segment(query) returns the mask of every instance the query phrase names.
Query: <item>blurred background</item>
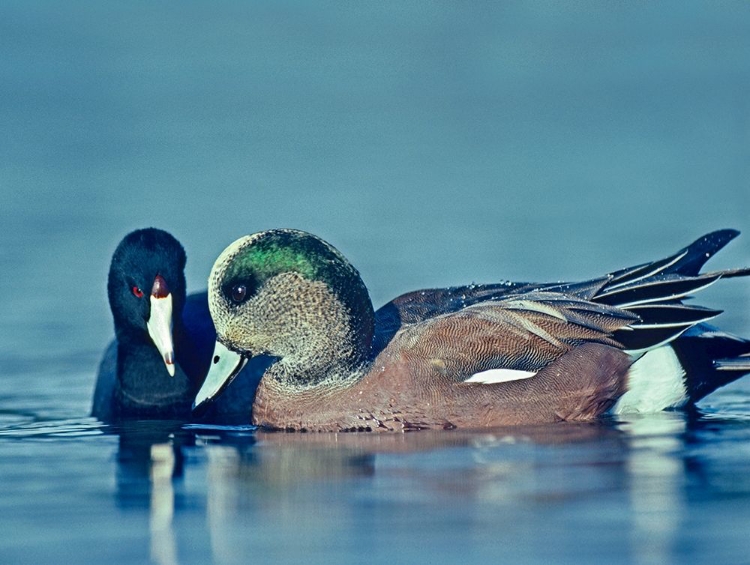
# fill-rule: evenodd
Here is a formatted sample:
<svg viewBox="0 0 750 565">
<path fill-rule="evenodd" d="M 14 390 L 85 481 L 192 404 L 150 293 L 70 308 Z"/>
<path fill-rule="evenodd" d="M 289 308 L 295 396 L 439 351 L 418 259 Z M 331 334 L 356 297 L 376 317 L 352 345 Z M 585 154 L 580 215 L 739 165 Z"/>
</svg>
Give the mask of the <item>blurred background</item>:
<svg viewBox="0 0 750 565">
<path fill-rule="evenodd" d="M 750 386 L 748 378 L 705 399 L 702 419 L 672 412 L 600 429 L 585 426 L 564 437 L 566 428 L 465 439 L 468 447 L 375 457 L 370 440 L 356 437 L 354 463 L 337 446 L 325 446 L 322 464 L 313 446 L 283 434 L 257 440 L 254 434 L 220 440 L 191 430 L 110 429 L 86 417 L 100 354 L 114 334 L 105 289 L 110 257 L 120 239 L 133 229 L 154 225 L 172 232 L 188 250 L 188 290 L 202 290 L 215 257 L 239 236 L 275 226 L 313 231 L 338 247 L 360 269 L 376 307 L 406 290 L 475 282 L 577 280 L 669 255 L 714 228 L 733 227 L 747 232 L 708 267 L 750 266 L 750 1 L 627 2 L 257 1 L 106 2 L 5 0 L 0 5 L 0 470 L 2 531 L 0 562 L 30 562 L 177 563 L 242 562 L 257 554 L 260 561 L 351 563 L 367 552 L 373 561 L 483 562 L 504 555 L 519 563 L 582 563 L 582 551 L 614 563 L 738 562 L 747 557 Z M 745 280 L 724 281 L 701 294 L 700 303 L 726 310 L 717 325 L 750 336 L 750 284 Z M 431 448 L 399 435 L 408 450 Z"/>
<path fill-rule="evenodd" d="M 2 350 L 33 343 L 38 350 L 75 345 L 100 351 L 112 334 L 104 286 L 109 259 L 118 241 L 131 229 L 153 225 L 172 232 L 187 248 L 189 289 L 202 289 L 217 253 L 237 237 L 269 227 L 294 227 L 315 232 L 341 249 L 360 269 L 377 306 L 401 292 L 420 287 L 511 279 L 548 280 L 584 278 L 673 252 L 708 230 L 723 227 L 750 228 L 750 6 L 747 2 L 590 3 L 586 2 L 388 2 L 345 4 L 330 2 L 63 2 L 6 1 L 0 7 L 0 238 L 0 266 L 3 303 Z M 715 263 L 720 266 L 750 264 L 750 236 L 745 236 Z M 744 283 L 729 283 L 737 300 L 748 298 Z"/>
</svg>

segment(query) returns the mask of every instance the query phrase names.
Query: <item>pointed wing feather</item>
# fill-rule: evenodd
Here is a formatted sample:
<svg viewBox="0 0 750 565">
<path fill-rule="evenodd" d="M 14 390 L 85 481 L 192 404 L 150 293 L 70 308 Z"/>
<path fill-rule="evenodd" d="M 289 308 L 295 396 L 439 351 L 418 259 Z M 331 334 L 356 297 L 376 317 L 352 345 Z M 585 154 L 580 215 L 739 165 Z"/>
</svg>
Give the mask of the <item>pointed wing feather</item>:
<svg viewBox="0 0 750 565">
<path fill-rule="evenodd" d="M 445 377 L 455 381 L 462 381 L 479 372 L 494 369 L 508 369 L 536 372 L 575 347 L 587 342 L 604 344 L 619 348 L 623 347 L 612 338 L 612 333 L 632 323 L 637 317 L 622 310 L 597 304 L 562 294 L 541 292 L 525 294 L 523 301 L 511 298 L 473 305 L 457 312 L 442 315 L 405 327 L 394 338 L 395 347 L 419 358 L 431 359 Z"/>
<path fill-rule="evenodd" d="M 408 293 L 397 298 L 376 312 L 376 337 L 372 355 L 382 351 L 398 331 L 412 325 L 418 325 L 431 319 L 491 304 L 503 304 L 505 318 L 502 322 L 506 331 L 524 336 L 537 331 L 535 326 L 524 326 L 527 320 L 541 316 L 558 317 L 562 308 L 566 322 L 596 333 L 601 329 L 602 319 L 619 312 L 615 319 L 621 320 L 623 315 L 632 317 L 631 322 L 616 330 L 614 340 L 629 350 L 649 349 L 675 339 L 687 329 L 718 315 L 720 311 L 685 305 L 682 300 L 724 278 L 750 275 L 750 268 L 724 270 L 700 274 L 700 270 L 709 259 L 740 233 L 735 230 L 726 229 L 709 233 L 670 257 L 620 270 L 603 277 L 575 283 L 520 283 L 506 282 L 488 285 L 470 285 L 445 289 L 430 289 Z M 557 333 L 540 328 L 536 338 L 542 339 L 545 330 L 550 338 L 542 341 L 550 343 L 557 339 Z M 521 317 L 517 319 L 509 314 L 519 310 Z M 601 310 L 597 311 L 593 303 L 600 304 Z"/>
<path fill-rule="evenodd" d="M 612 278 L 610 282 L 607 286 L 607 290 L 613 290 L 620 287 L 633 284 L 643 280 L 660 274 L 670 267 L 671 267 L 687 254 L 686 250 L 674 256 L 658 261 L 641 265 L 612 274 Z"/>
<path fill-rule="evenodd" d="M 631 285 L 611 290 L 606 290 L 594 298 L 598 302 L 623 308 L 651 303 L 677 300 L 687 297 L 690 293 L 702 290 L 716 282 L 721 277 L 720 273 L 687 278 L 671 275 L 648 279 Z"/>
<path fill-rule="evenodd" d="M 737 371 L 742 373 L 746 373 L 750 372 L 750 356 L 741 357 L 728 359 L 719 359 L 714 362 L 715 369 L 721 371 Z"/>
<path fill-rule="evenodd" d="M 679 304 L 661 304 L 657 303 L 630 307 L 626 309 L 639 317 L 639 321 L 633 324 L 633 329 L 646 329 L 654 327 L 677 327 L 688 328 L 700 323 L 708 321 L 719 315 L 723 311 L 698 306 Z"/>
<path fill-rule="evenodd" d="M 687 329 L 715 317 L 720 311 L 685 305 L 682 300 L 689 298 L 691 294 L 707 288 L 722 278 L 745 276 L 750 274 L 749 268 L 718 271 L 700 274 L 700 270 L 708 260 L 739 234 L 736 230 L 726 229 L 707 234 L 668 258 L 611 273 L 611 280 L 591 300 L 625 309 L 639 316 L 640 321 L 623 330 L 616 333 L 615 337 L 630 351 L 649 349 L 676 339 Z"/>
<path fill-rule="evenodd" d="M 620 270 L 611 274 L 612 280 L 609 288 L 633 283 L 643 279 L 661 274 L 676 274 L 689 277 L 698 275 L 704 264 L 714 255 L 740 234 L 738 230 L 724 229 L 712 232 L 701 237 L 685 248 L 668 258 Z"/>
</svg>

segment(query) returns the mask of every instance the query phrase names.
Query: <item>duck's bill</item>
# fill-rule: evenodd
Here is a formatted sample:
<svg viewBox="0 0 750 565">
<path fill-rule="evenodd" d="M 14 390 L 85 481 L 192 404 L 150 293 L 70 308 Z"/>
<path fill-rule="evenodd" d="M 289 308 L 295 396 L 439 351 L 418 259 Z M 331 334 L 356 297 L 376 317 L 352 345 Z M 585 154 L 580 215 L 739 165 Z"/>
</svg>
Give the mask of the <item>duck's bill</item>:
<svg viewBox="0 0 750 565">
<path fill-rule="evenodd" d="M 229 349 L 217 340 L 215 347 L 210 368 L 207 376 L 193 403 L 193 412 L 199 411 L 207 403 L 219 395 L 230 382 L 237 376 L 247 362 L 248 358 L 236 352 Z"/>
<path fill-rule="evenodd" d="M 154 344 L 157 348 L 166 366 L 167 370 L 171 376 L 175 376 L 175 359 L 172 332 L 172 293 L 159 297 L 151 295 L 150 299 L 151 307 L 151 311 L 147 326 L 149 334 Z"/>
</svg>

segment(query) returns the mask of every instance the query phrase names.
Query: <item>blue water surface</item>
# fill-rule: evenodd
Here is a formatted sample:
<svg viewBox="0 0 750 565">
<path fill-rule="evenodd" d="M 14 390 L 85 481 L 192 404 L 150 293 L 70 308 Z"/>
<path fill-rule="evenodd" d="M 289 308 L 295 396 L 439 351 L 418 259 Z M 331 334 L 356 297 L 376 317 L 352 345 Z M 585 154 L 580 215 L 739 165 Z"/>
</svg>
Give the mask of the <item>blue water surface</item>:
<svg viewBox="0 0 750 565">
<path fill-rule="evenodd" d="M 113 332 L 104 283 L 112 250 L 127 231 L 148 225 L 168 229 L 185 245 L 189 289 L 202 290 L 217 253 L 239 236 L 274 226 L 314 231 L 337 246 L 360 270 L 376 306 L 412 288 L 503 280 L 576 280 L 668 255 L 708 231 L 729 226 L 748 232 L 709 264 L 712 269 L 750 265 L 750 8 L 746 1 L 629 3 L 542 2 L 42 2 L 9 0 L 0 4 L 0 480 L 0 563 L 196 564 L 201 563 L 750 563 L 750 377 L 705 398 L 695 414 L 676 412 L 583 424 L 500 430 L 379 436 L 266 434 L 247 428 L 200 428 L 167 422 L 136 422 L 114 427 L 88 417 L 97 363 Z M 728 331 L 750 336 L 750 282 L 730 279 L 701 293 L 700 303 L 726 310 L 716 323 Z"/>
</svg>

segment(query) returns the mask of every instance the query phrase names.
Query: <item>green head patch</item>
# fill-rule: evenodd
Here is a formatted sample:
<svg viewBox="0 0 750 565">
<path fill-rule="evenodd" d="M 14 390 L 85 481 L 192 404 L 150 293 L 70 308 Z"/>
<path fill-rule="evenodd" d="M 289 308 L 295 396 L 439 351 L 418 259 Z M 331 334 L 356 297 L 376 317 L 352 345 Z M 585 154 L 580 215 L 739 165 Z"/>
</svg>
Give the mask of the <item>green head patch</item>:
<svg viewBox="0 0 750 565">
<path fill-rule="evenodd" d="M 352 274 L 358 278 L 356 272 L 341 254 L 322 240 L 310 234 L 289 230 L 274 230 L 260 234 L 248 245 L 241 249 L 226 267 L 221 286 L 225 296 L 231 299 L 232 289 L 239 285 L 245 285 L 248 298 L 254 294 L 266 281 L 281 273 L 294 272 L 306 279 L 324 282 L 335 291 L 340 284 L 350 285 Z"/>
<path fill-rule="evenodd" d="M 309 311 L 310 300 L 315 300 L 320 286 L 294 283 L 294 278 L 282 276 L 291 273 L 307 281 L 323 284 L 342 306 L 346 317 L 342 322 L 363 346 L 357 349 L 364 353 L 368 352 L 374 330 L 374 314 L 367 290 L 358 272 L 340 252 L 318 237 L 302 231 L 277 229 L 259 233 L 239 239 L 231 245 L 217 258 L 209 282 L 210 306 L 217 329 L 221 333 L 222 321 L 237 316 L 252 314 L 263 320 L 266 315 L 294 316 L 295 308 L 298 312 Z M 251 311 L 241 306 L 252 300 Z M 325 313 L 321 313 L 321 324 L 326 323 Z"/>
</svg>

